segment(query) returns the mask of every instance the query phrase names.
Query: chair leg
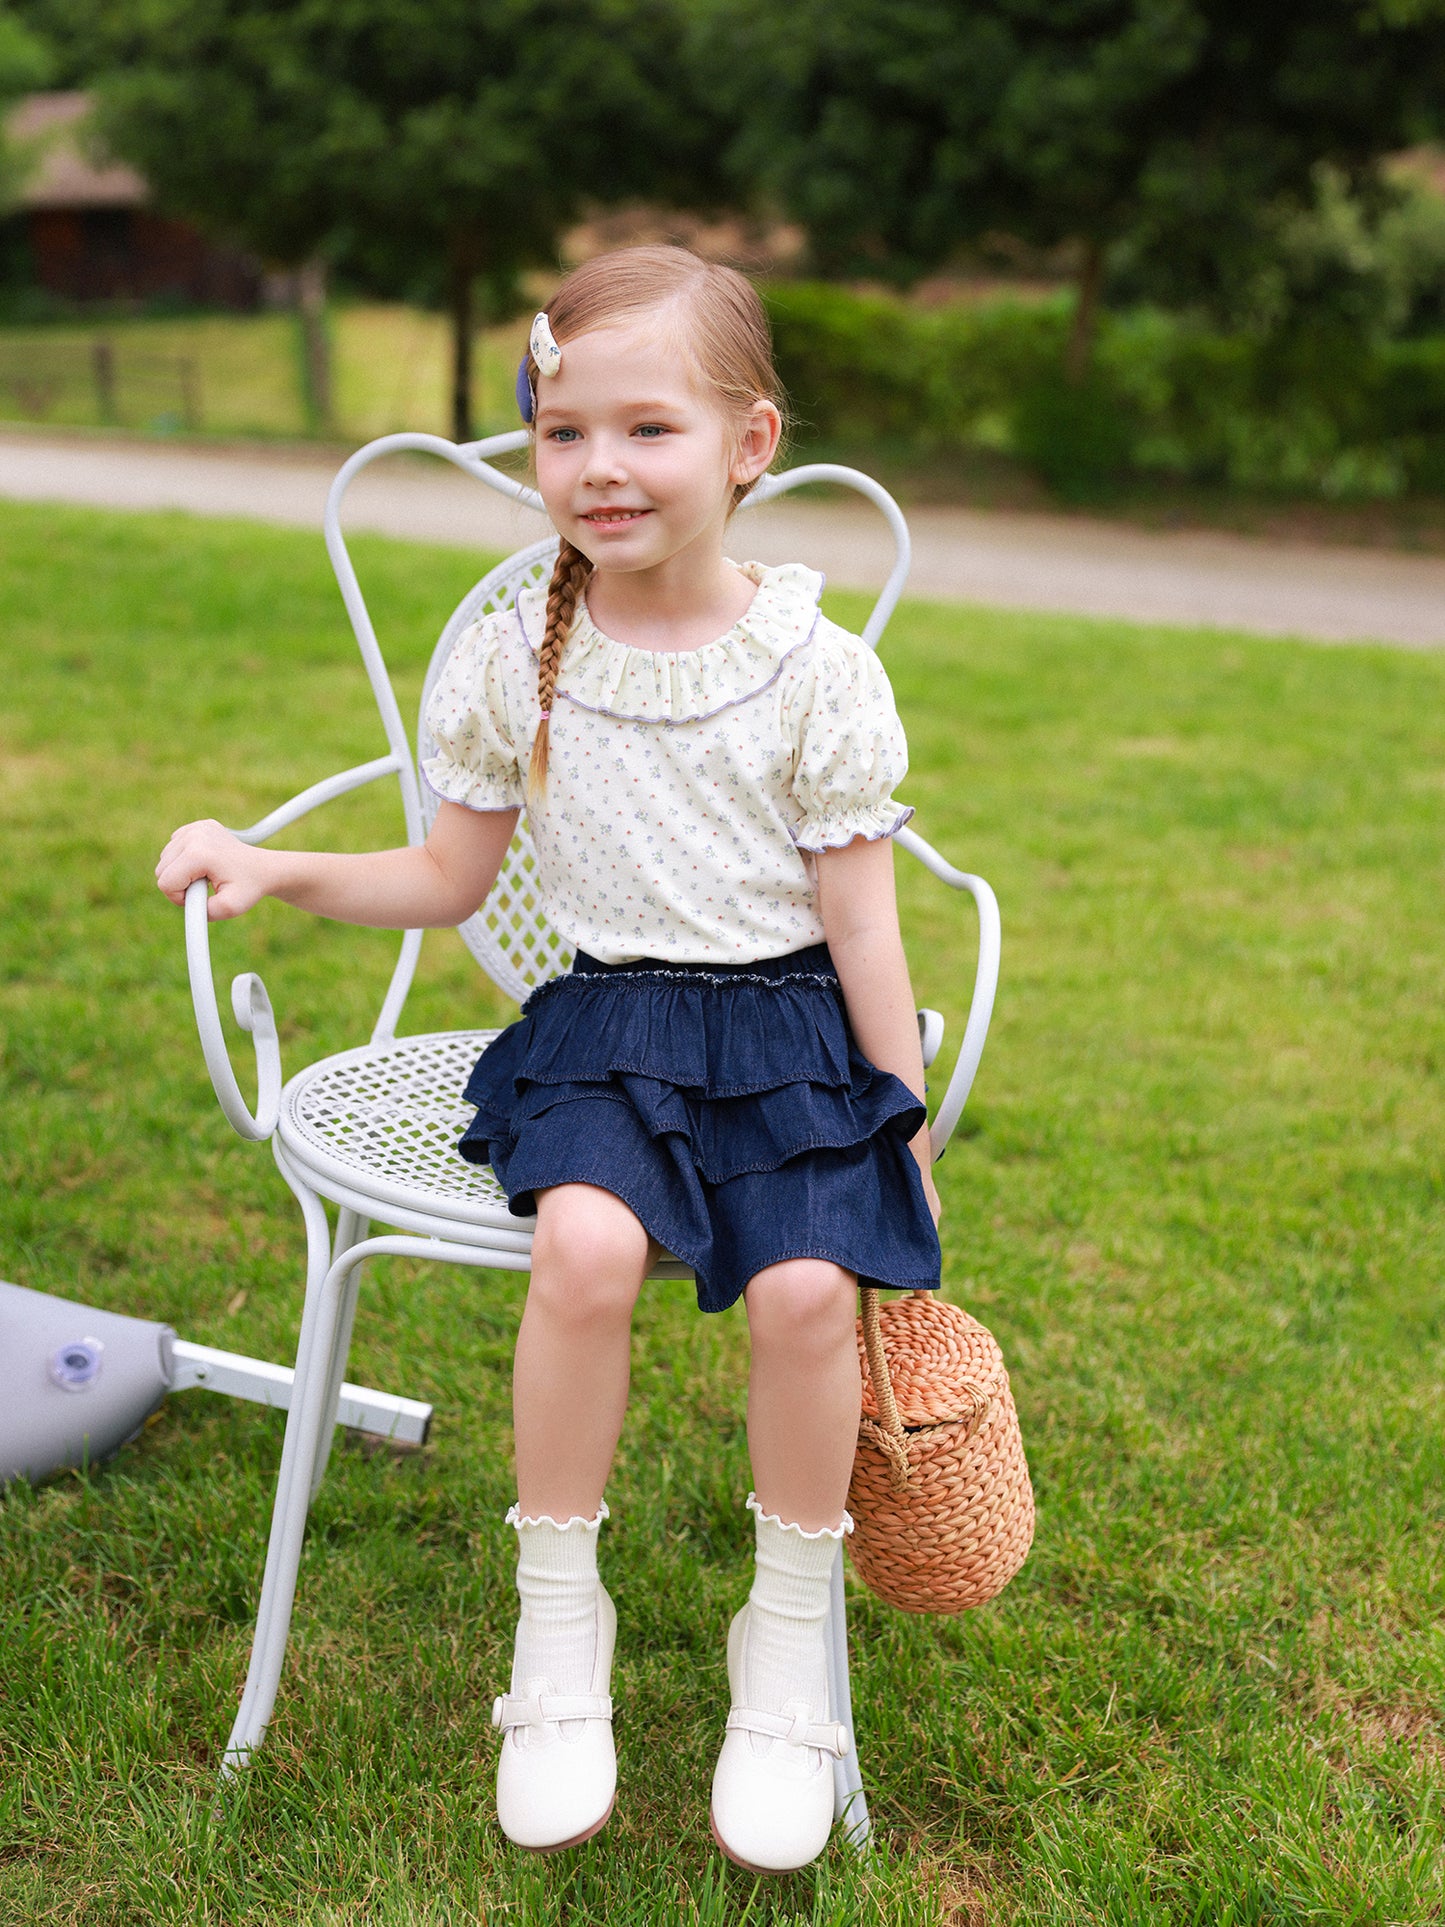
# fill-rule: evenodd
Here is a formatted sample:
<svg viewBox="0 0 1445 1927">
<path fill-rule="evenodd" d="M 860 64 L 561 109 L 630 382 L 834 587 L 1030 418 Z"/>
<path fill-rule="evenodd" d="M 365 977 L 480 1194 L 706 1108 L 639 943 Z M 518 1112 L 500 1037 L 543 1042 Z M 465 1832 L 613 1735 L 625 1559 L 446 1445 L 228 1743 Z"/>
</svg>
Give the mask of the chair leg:
<svg viewBox="0 0 1445 1927">
<path fill-rule="evenodd" d="M 858 1852 L 866 1847 L 871 1829 L 859 1765 L 852 1713 L 849 1674 L 843 1558 L 841 1543 L 832 1573 L 828 1635 L 828 1664 L 832 1714 L 849 1732 L 849 1749 L 843 1758 L 834 1761 L 835 1821 L 843 1821 L 845 1837 Z"/>
<path fill-rule="evenodd" d="M 289 1166 L 278 1146 L 272 1143 L 277 1166 L 301 1208 L 307 1240 L 306 1293 L 293 1377 L 292 1396 L 273 1506 L 273 1520 L 289 1507 L 299 1436 L 291 1433 L 299 1386 L 304 1385 L 310 1369 L 310 1351 L 316 1320 L 306 1321 L 305 1305 L 324 1280 L 330 1262 L 331 1232 L 323 1201 Z M 263 1583 L 252 1647 L 254 1659 L 256 1648 L 265 1646 L 274 1596 Z"/>
<path fill-rule="evenodd" d="M 323 1205 L 284 1164 L 278 1152 L 277 1162 L 302 1207 L 308 1238 L 308 1275 L 292 1394 L 273 1509 L 268 1550 L 247 1677 L 241 1703 L 225 1749 L 221 1773 L 228 1778 L 246 1764 L 263 1737 L 273 1706 L 285 1654 L 320 1430 L 324 1396 L 341 1308 L 341 1285 L 350 1275 L 332 1272 L 330 1231 Z"/>
<path fill-rule="evenodd" d="M 314 1501 L 325 1474 L 334 1440 L 341 1388 L 348 1358 L 363 1267 L 359 1263 L 349 1271 L 342 1292 L 336 1331 L 329 1364 L 315 1467 L 310 1486 L 309 1499 Z M 339 1213 L 333 1248 L 333 1263 L 338 1262 L 345 1252 L 369 1236 L 370 1221 L 344 1206 Z"/>
</svg>

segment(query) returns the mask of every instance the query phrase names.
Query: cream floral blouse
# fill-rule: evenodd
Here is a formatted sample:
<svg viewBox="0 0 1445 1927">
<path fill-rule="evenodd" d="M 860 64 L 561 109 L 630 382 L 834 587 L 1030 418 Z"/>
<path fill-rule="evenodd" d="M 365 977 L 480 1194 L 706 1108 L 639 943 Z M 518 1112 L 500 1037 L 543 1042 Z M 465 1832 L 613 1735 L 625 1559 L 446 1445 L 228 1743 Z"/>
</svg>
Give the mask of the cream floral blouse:
<svg viewBox="0 0 1445 1927">
<path fill-rule="evenodd" d="M 575 946 L 610 964 L 646 957 L 697 963 L 741 963 L 789 953 L 823 940 L 813 852 L 894 834 L 913 813 L 891 799 L 908 766 L 905 739 L 885 672 L 867 645 L 820 614 L 821 576 L 801 566 L 743 565 L 757 592 L 743 618 L 718 641 L 685 652 L 657 652 L 620 644 L 597 629 L 582 602 L 564 651 L 552 710 L 547 791 L 530 824 L 548 920 Z M 437 750 L 423 759 L 424 776 L 439 796 L 480 812 L 522 806 L 533 737 L 539 723 L 537 656 L 545 620 L 545 586 L 522 592 L 515 611 L 488 616 L 463 632 L 430 697 L 424 722 Z"/>
</svg>

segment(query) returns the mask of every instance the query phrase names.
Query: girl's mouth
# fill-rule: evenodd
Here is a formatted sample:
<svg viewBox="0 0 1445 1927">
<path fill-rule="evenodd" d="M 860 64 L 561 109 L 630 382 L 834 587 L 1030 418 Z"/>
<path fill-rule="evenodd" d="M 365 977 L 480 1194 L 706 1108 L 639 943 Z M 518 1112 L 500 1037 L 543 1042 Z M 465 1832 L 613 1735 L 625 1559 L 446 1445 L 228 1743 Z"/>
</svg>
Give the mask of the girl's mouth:
<svg viewBox="0 0 1445 1927">
<path fill-rule="evenodd" d="M 599 509 L 584 514 L 580 519 L 590 527 L 602 531 L 621 529 L 640 520 L 651 511 L 643 509 Z"/>
</svg>

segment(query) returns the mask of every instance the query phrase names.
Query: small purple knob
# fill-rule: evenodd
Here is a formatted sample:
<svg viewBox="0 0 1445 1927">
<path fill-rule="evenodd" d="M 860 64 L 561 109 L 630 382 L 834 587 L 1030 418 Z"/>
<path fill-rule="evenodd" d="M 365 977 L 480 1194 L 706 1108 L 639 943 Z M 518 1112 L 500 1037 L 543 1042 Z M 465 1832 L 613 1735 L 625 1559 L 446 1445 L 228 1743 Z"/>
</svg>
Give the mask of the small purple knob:
<svg viewBox="0 0 1445 1927">
<path fill-rule="evenodd" d="M 83 1338 L 63 1344 L 51 1356 L 49 1368 L 53 1382 L 66 1391 L 81 1392 L 91 1388 L 100 1373 L 104 1348 L 102 1342 L 93 1338 Z"/>
</svg>

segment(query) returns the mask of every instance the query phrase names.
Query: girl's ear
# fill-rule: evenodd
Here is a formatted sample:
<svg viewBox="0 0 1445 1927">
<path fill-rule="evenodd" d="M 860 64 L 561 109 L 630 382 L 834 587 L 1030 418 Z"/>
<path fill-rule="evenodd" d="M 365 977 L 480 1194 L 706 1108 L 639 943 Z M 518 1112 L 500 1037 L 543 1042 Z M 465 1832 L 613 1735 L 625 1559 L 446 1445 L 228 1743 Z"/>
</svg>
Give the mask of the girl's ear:
<svg viewBox="0 0 1445 1927">
<path fill-rule="evenodd" d="M 729 479 L 735 484 L 751 485 L 766 471 L 777 451 L 782 427 L 779 411 L 772 402 L 760 398 L 752 404 L 738 437 Z"/>
</svg>

